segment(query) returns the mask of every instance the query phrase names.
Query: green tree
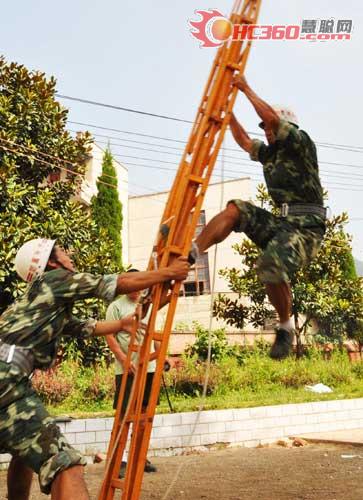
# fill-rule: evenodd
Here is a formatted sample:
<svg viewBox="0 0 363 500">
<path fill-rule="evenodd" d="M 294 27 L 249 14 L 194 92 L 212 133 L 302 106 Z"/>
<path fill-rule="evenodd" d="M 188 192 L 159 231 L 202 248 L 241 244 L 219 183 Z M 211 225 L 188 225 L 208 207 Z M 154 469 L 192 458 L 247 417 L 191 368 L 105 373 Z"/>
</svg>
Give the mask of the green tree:
<svg viewBox="0 0 363 500">
<path fill-rule="evenodd" d="M 74 195 L 78 193 L 89 156 L 91 137 L 88 133 L 72 138 L 66 129 L 67 111 L 54 98 L 56 82 L 53 78 L 47 79 L 43 73 L 29 71 L 24 66 L 14 63 L 7 63 L 4 58 L 0 59 L 0 314 L 27 286 L 18 277 L 14 268 L 14 260 L 17 250 L 25 241 L 38 236 L 57 239 L 64 248 L 74 250 L 74 259 L 78 269 L 96 273 L 111 273 L 117 270 L 109 250 L 112 246 L 105 231 L 99 231 L 89 212 L 80 204 L 72 200 Z M 78 314 L 98 316 L 98 305 L 96 301 L 90 301 L 87 307 L 79 306 Z M 97 345 L 98 352 L 102 354 L 103 342 L 98 339 L 81 343 L 85 355 Z M 49 174 L 57 174 L 61 171 L 64 175 L 56 182 L 49 182 Z"/>
<path fill-rule="evenodd" d="M 104 154 L 102 166 L 102 174 L 97 182 L 98 194 L 92 199 L 92 211 L 94 219 L 99 229 L 104 229 L 112 242 L 111 253 L 113 260 L 117 266 L 121 266 L 122 258 L 121 230 L 122 228 L 122 206 L 118 196 L 116 171 L 113 162 L 111 151 L 107 149 Z"/>
<path fill-rule="evenodd" d="M 306 267 L 300 270 L 293 278 L 291 282 L 293 293 L 293 305 L 299 353 L 301 352 L 301 336 L 305 334 L 312 319 L 317 320 L 322 337 L 340 341 L 346 335 L 354 337 L 363 315 L 362 280 L 356 276 L 355 270 L 352 266 L 351 237 L 343 230 L 348 220 L 346 213 L 327 220 L 327 230 L 318 256 Z M 227 279 L 231 291 L 237 294 L 237 299 L 232 299 L 223 294 L 219 294 L 214 304 L 214 314 L 228 323 L 242 329 L 247 321 L 257 327 L 263 326 L 266 320 L 274 316 L 274 312 L 267 299 L 265 289 L 258 279 L 256 271 L 256 263 L 261 251 L 250 240 L 245 239 L 233 248 L 241 257 L 241 268 L 221 269 L 220 274 Z M 262 205 L 276 211 L 264 187 L 259 185 L 257 199 Z M 305 318 L 302 322 L 301 317 Z"/>
</svg>

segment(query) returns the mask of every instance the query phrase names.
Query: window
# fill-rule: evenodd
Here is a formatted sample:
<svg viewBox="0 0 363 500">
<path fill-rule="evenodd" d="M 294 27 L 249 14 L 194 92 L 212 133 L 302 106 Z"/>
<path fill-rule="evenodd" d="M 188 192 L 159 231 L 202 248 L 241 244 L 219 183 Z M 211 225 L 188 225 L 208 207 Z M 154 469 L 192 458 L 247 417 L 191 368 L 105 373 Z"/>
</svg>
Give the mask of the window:
<svg viewBox="0 0 363 500">
<path fill-rule="evenodd" d="M 210 283 L 209 266 L 208 253 L 204 252 L 197 260 L 195 264 L 189 272 L 188 276 L 181 288 L 180 296 L 197 296 L 210 293 Z M 194 237 L 198 236 L 206 225 L 205 211 L 201 211 L 195 233 Z"/>
</svg>

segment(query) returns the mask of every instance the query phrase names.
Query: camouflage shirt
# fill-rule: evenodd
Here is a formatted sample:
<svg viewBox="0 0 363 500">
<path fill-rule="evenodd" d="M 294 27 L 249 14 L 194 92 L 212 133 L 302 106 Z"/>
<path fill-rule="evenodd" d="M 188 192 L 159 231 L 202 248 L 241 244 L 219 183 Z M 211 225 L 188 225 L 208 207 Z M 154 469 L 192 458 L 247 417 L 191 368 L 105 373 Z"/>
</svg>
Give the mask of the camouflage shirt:
<svg viewBox="0 0 363 500">
<path fill-rule="evenodd" d="M 259 161 L 263 164 L 263 171 L 268 191 L 275 204 L 279 206 L 284 203 L 307 203 L 323 205 L 323 190 L 320 181 L 316 149 L 315 145 L 306 132 L 302 131 L 286 121 L 280 120 L 275 143 L 267 146 L 261 140 L 254 140 L 250 156 L 252 160 Z"/>
<path fill-rule="evenodd" d="M 9 344 L 13 344 L 32 349 L 35 361 L 35 368 L 44 368 L 50 365 L 55 357 L 60 336 L 65 335 L 92 335 L 96 321 L 92 319 L 83 321 L 73 316 L 71 312 L 73 303 L 78 300 L 93 297 L 100 298 L 110 302 L 115 298 L 117 275 L 96 276 L 86 273 L 75 273 L 62 269 L 57 269 L 45 273 L 40 277 L 34 280 L 22 297 L 9 307 L 0 317 L 0 340 Z"/>
</svg>

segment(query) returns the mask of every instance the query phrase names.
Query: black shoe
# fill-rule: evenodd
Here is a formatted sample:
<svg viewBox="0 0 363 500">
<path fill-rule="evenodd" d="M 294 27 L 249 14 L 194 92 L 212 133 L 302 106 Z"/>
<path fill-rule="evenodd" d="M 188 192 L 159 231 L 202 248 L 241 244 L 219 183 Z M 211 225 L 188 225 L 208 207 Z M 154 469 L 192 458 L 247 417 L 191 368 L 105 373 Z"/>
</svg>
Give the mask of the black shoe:
<svg viewBox="0 0 363 500">
<path fill-rule="evenodd" d="M 286 330 L 282 328 L 276 328 L 276 337 L 274 342 L 270 351 L 270 357 L 274 359 L 283 359 L 289 356 L 292 350 L 293 339 L 295 334 Z"/>
<path fill-rule="evenodd" d="M 144 471 L 148 473 L 157 472 L 157 468 L 148 460 L 146 460 Z"/>
<path fill-rule="evenodd" d="M 120 469 L 119 474 L 119 479 L 123 479 L 125 477 L 127 462 L 123 461 L 122 460 Z"/>
</svg>

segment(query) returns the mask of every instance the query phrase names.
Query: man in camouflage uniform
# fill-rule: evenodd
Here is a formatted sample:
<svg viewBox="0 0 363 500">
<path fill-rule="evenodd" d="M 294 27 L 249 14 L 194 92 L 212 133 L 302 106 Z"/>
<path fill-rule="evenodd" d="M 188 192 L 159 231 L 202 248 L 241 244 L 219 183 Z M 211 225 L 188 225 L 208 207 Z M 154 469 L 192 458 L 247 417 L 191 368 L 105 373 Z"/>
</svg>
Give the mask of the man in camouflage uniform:
<svg viewBox="0 0 363 500">
<path fill-rule="evenodd" d="M 254 107 L 261 120 L 260 127 L 264 129 L 268 145 L 259 140 L 252 140 L 232 113 L 230 125 L 232 133 L 237 143 L 250 154 L 252 160 L 261 162 L 268 191 L 273 201 L 282 210 L 279 217 L 250 203 L 238 199 L 229 201 L 225 210 L 212 219 L 193 244 L 190 259 L 191 264 L 199 254 L 211 246 L 224 240 L 232 231 L 243 232 L 262 250 L 257 269 L 259 278 L 265 285 L 269 299 L 279 315 L 280 324 L 276 330 L 276 337 L 270 353 L 272 358 L 281 359 L 289 355 L 292 347 L 294 328 L 292 313 L 292 297 L 289 279 L 297 270 L 308 263 L 316 256 L 325 232 L 325 210 L 323 206 L 323 192 L 319 177 L 316 147 L 306 132 L 298 129 L 296 116 L 288 108 L 272 107 L 259 98 L 249 86 L 244 77 L 238 76 L 233 83 L 243 92 Z"/>
<path fill-rule="evenodd" d="M 116 275 L 95 276 L 87 273 L 76 273 L 71 258 L 52 240 L 38 239 L 24 244 L 17 254 L 15 266 L 22 278 L 31 283 L 23 296 L 7 309 L 0 318 L 0 452 L 10 453 L 13 457 L 8 471 L 8 500 L 25 500 L 29 498 L 33 471 L 38 473 L 41 492 L 51 493 L 53 499 L 85 500 L 89 498 L 83 477 L 83 467 L 86 463 L 81 454 L 70 446 L 32 388 L 29 377 L 34 369 L 47 369 L 55 358 L 60 337 L 64 335 L 105 335 L 132 328 L 132 316 L 115 321 L 99 322 L 93 319 L 83 321 L 71 315 L 72 304 L 77 300 L 95 297 L 111 302 L 117 295 L 151 287 L 155 284 L 172 280 L 183 280 L 187 275 L 189 266 L 184 258 L 177 259 L 171 266 L 155 271 Z"/>
</svg>

